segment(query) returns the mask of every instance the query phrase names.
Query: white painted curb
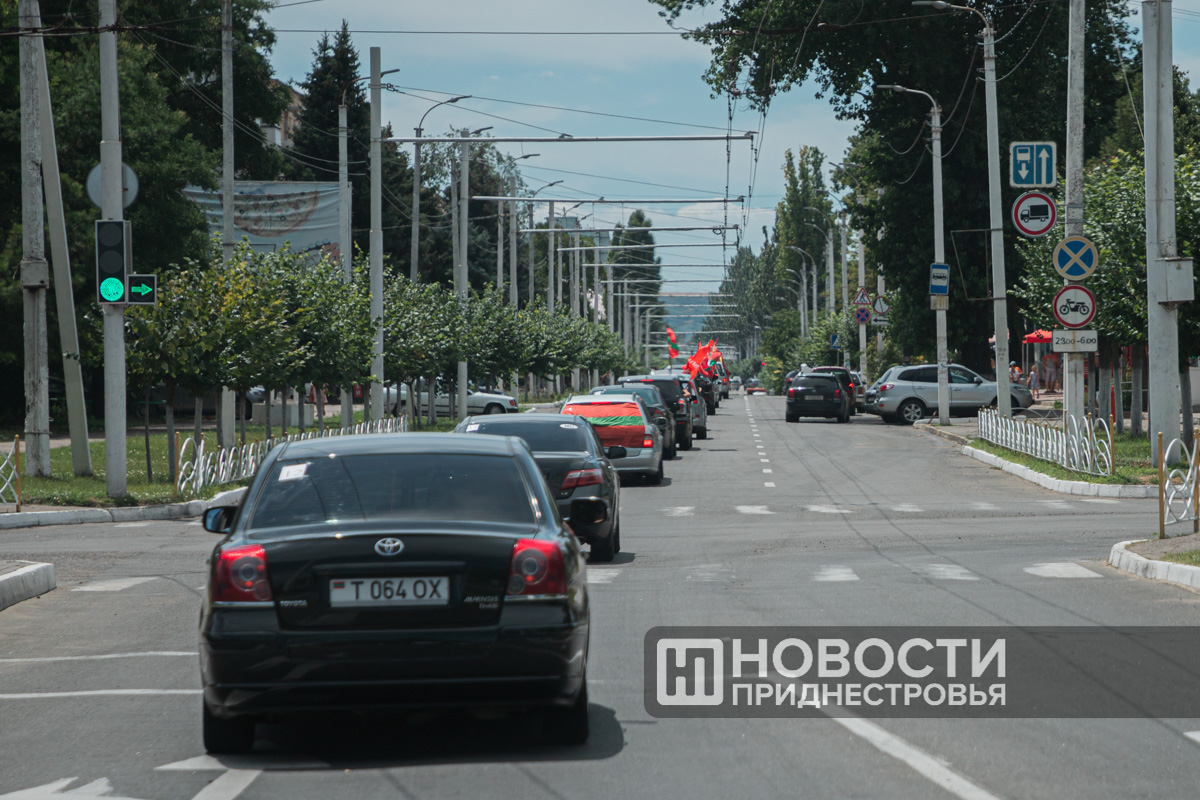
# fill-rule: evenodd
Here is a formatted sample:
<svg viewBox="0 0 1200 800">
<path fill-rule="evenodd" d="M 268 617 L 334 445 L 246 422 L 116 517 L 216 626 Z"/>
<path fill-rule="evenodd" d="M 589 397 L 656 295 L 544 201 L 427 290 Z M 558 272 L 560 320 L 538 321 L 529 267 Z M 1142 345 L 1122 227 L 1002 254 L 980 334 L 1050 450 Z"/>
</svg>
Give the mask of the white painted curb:
<svg viewBox="0 0 1200 800">
<path fill-rule="evenodd" d="M 26 562 L 18 562 L 26 565 L 14 571 L 0 575 L 0 611 L 24 600 L 44 594 L 56 588 L 56 582 L 53 565 L 48 563 Z"/>
<path fill-rule="evenodd" d="M 1146 558 L 1127 549 L 1131 545 L 1145 540 L 1131 540 L 1115 544 L 1110 552 L 1109 563 L 1115 568 L 1144 578 L 1171 583 L 1200 591 L 1200 567 Z"/>
<path fill-rule="evenodd" d="M 58 511 L 12 513 L 0 515 L 0 530 L 19 528 L 95 523 L 121 522 L 174 519 L 199 516 L 210 507 L 238 504 L 247 489 L 243 487 L 222 493 L 210 500 L 200 500 L 164 505 L 123 507 L 108 509 L 77 509 Z"/>
<path fill-rule="evenodd" d="M 1019 465 L 987 452 L 968 446 L 962 446 L 962 454 L 1053 491 L 1070 495 L 1134 499 L 1143 498 L 1154 498 L 1158 496 L 1158 485 L 1138 485 L 1104 484 L 1066 480 L 1051 477 L 1021 465 Z"/>
</svg>

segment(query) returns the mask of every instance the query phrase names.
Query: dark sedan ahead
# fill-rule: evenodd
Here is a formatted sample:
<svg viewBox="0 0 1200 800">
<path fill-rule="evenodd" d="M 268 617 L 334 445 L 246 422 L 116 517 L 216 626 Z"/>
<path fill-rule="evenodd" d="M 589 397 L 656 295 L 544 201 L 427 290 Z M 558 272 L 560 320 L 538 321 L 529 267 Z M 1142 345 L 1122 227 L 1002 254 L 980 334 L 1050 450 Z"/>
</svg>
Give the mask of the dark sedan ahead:
<svg viewBox="0 0 1200 800">
<path fill-rule="evenodd" d="M 580 539 L 591 546 L 592 561 L 611 561 L 615 553 L 620 551 L 619 476 L 610 459 L 625 458 L 626 452 L 624 447 L 604 447 L 590 424 L 582 417 L 557 414 L 526 414 L 511 416 L 468 417 L 456 427 L 455 432 L 519 437 L 528 444 L 564 519 L 571 521 L 572 504 L 579 499 L 594 499 L 607 510 L 607 522 L 588 527 L 578 534 Z"/>
<path fill-rule="evenodd" d="M 796 376 L 786 392 L 785 418 L 787 422 L 797 422 L 800 417 L 815 417 L 836 418 L 840 424 L 849 421 L 853 401 L 836 374 L 824 373 L 811 373 Z"/>
<path fill-rule="evenodd" d="M 240 506 L 215 508 L 205 514 L 205 529 L 225 535 L 210 556 L 207 590 L 200 623 L 204 747 L 214 753 L 246 752 L 254 745 L 256 721 L 263 716 L 316 710 L 391 711 L 416 708 L 517 706 L 545 708 L 545 731 L 554 742 L 582 742 L 588 735 L 587 677 L 589 610 L 585 561 L 579 541 L 563 521 L 526 443 L 515 437 L 405 434 L 345 436 L 281 444 L 269 453 Z M 604 511 L 592 501 L 582 501 L 571 517 L 597 524 Z"/>
</svg>

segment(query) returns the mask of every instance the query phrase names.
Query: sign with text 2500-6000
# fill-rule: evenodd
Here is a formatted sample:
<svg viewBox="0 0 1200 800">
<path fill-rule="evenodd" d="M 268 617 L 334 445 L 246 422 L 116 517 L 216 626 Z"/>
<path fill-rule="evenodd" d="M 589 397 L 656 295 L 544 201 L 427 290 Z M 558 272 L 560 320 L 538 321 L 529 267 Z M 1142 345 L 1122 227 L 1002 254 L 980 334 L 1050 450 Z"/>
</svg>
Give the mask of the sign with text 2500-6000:
<svg viewBox="0 0 1200 800">
<path fill-rule="evenodd" d="M 1053 302 L 1053 312 L 1057 320 L 1066 328 L 1082 328 L 1088 325 L 1094 318 L 1096 311 L 1096 303 L 1094 295 L 1087 289 L 1079 285 L 1066 285 L 1056 295 Z"/>
</svg>

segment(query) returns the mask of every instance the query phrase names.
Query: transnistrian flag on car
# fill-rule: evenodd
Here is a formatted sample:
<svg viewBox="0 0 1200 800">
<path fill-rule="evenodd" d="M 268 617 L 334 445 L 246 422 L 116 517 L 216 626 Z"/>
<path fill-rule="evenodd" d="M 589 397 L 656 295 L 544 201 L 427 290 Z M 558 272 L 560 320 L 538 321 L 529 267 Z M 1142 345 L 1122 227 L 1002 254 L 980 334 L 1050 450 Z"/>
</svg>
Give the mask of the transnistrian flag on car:
<svg viewBox="0 0 1200 800">
<path fill-rule="evenodd" d="M 578 415 L 587 419 L 594 427 L 603 445 L 607 446 L 618 445 L 630 448 L 641 448 L 645 432 L 645 424 L 638 405 L 627 402 L 598 402 L 594 403 L 569 404 L 564 406 L 561 413 Z"/>
</svg>

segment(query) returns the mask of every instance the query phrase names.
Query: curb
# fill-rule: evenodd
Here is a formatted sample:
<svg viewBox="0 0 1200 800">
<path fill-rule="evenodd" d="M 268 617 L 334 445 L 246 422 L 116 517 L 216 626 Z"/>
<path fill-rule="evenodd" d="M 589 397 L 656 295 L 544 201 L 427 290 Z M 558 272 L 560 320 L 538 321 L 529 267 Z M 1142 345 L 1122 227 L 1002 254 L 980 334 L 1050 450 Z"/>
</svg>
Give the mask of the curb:
<svg viewBox="0 0 1200 800">
<path fill-rule="evenodd" d="M 1169 583 L 1200 591 L 1200 567 L 1145 558 L 1127 549 L 1129 545 L 1148 540 L 1131 540 L 1114 544 L 1110 552 L 1109 563 L 1113 568 L 1144 578 Z"/>
<path fill-rule="evenodd" d="M 198 500 L 173 504 L 125 507 L 109 509 L 77 509 L 42 512 L 23 512 L 0 515 L 0 530 L 20 528 L 96 523 L 121 522 L 174 519 L 199 516 L 212 507 L 239 503 L 246 490 L 244 487 L 221 493 L 210 500 Z"/>
<path fill-rule="evenodd" d="M 1158 498 L 1158 485 L 1137 485 L 1103 484 L 1054 478 L 987 452 L 969 446 L 970 439 L 963 435 L 942 430 L 928 423 L 918 423 L 919 429 L 956 443 L 962 445 L 962 454 L 1052 491 L 1070 495 L 1130 499 Z"/>
<path fill-rule="evenodd" d="M 28 562 L 16 562 L 25 565 L 11 572 L 0 574 L 0 611 L 19 602 L 47 593 L 56 588 L 56 582 L 53 565 L 48 563 Z"/>
</svg>

